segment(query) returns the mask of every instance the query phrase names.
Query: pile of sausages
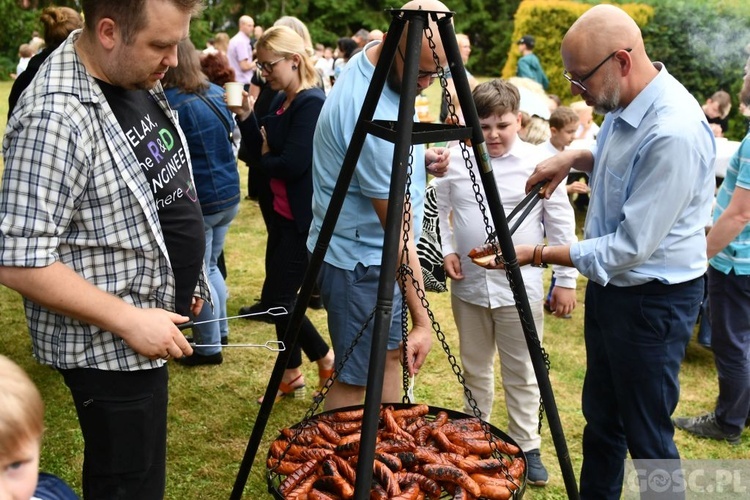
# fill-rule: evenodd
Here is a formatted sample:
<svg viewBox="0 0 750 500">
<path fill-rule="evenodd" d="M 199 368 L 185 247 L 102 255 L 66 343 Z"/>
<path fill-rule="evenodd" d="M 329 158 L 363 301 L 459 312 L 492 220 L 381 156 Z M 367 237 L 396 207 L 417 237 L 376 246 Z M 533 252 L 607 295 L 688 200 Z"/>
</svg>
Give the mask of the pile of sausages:
<svg viewBox="0 0 750 500">
<path fill-rule="evenodd" d="M 454 500 L 475 499 L 506 500 L 517 494 L 524 480 L 525 463 L 518 447 L 495 436 L 490 439 L 477 418 L 451 419 L 444 410 L 430 417 L 428 405 L 414 405 L 400 410 L 389 406 L 381 408 L 370 500 L 393 499 L 404 500 L 437 499 L 446 491 Z M 282 429 L 280 437 L 270 446 L 267 466 L 272 475 L 285 476 L 278 489 L 283 498 L 297 500 L 353 499 L 363 409 L 325 413 L 293 429 Z M 508 457 L 493 458 L 493 448 Z"/>
</svg>

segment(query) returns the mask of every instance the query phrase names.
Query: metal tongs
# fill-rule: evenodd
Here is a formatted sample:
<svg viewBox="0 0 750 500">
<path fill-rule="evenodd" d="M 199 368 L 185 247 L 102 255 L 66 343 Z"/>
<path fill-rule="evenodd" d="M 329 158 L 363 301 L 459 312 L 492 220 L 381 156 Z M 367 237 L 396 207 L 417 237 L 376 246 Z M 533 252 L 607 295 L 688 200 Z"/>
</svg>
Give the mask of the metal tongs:
<svg viewBox="0 0 750 500">
<path fill-rule="evenodd" d="M 229 347 L 243 347 L 264 348 L 270 351 L 275 352 L 282 352 L 286 350 L 285 345 L 283 341 L 275 341 L 271 340 L 273 341 L 268 341 L 262 344 L 254 344 L 250 343 L 242 344 L 199 344 L 192 342 L 190 344 L 191 347 L 220 347 L 224 348 Z"/>
<path fill-rule="evenodd" d="M 512 236 L 528 215 L 539 200 L 540 201 L 544 196 L 543 189 L 547 183 L 547 181 L 542 181 L 533 186 L 527 195 L 511 212 L 505 219 L 508 223 L 522 210 L 524 211 L 518 221 L 508 230 Z M 489 245 L 497 236 L 496 232 L 492 231 L 484 242 Z"/>
<path fill-rule="evenodd" d="M 274 317 L 288 314 L 287 308 L 280 306 L 270 308 L 265 311 L 261 311 L 234 316 L 223 318 L 219 318 L 196 322 L 190 321 L 176 325 L 178 329 L 183 330 L 204 324 L 220 321 L 263 315 L 269 315 Z M 242 344 L 199 344 L 194 342 L 190 342 L 191 347 L 243 347 L 264 348 L 273 352 L 282 352 L 286 349 L 283 341 L 268 341 L 262 344 L 254 344 L 250 343 Z"/>
</svg>

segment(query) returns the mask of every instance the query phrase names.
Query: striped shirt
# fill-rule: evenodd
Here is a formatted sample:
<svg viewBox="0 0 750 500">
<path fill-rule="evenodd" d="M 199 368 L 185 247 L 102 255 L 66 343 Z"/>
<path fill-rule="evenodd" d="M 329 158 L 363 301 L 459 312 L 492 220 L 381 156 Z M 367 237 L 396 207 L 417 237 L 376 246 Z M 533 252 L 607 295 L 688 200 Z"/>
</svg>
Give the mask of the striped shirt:
<svg viewBox="0 0 750 500">
<path fill-rule="evenodd" d="M 714 211 L 714 224 L 728 206 L 736 188 L 739 187 L 750 191 L 750 133 L 744 139 L 737 151 L 730 160 L 725 178 L 717 194 L 716 203 Z M 750 224 L 747 224 L 737 237 L 710 260 L 710 266 L 727 275 L 732 271 L 738 275 L 750 275 Z"/>
<path fill-rule="evenodd" d="M 5 167 L 0 195 L 0 266 L 44 267 L 59 261 L 73 269 L 91 283 L 137 307 L 175 309 L 175 283 L 153 195 L 138 160 L 97 83 L 86 71 L 74 48 L 74 43 L 80 32 L 75 32 L 46 61 L 19 101 L 9 121 L 3 141 Z M 126 371 L 160 367 L 165 361 L 148 359 L 132 350 L 116 334 L 56 313 L 24 298 L 25 309 L 35 356 L 40 362 L 60 369 L 87 368 Z M 185 140 L 161 88 L 157 86 L 152 92 L 156 101 Z M 207 299 L 209 295 L 207 282 L 202 274 L 195 294 Z"/>
</svg>

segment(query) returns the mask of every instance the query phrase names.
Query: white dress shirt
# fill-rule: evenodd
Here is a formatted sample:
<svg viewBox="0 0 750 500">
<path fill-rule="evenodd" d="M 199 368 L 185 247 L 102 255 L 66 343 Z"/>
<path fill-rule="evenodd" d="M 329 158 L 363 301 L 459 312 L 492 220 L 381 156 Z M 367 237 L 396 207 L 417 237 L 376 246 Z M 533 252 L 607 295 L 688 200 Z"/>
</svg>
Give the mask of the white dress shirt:
<svg viewBox="0 0 750 500">
<path fill-rule="evenodd" d="M 471 249 L 484 243 L 487 235 L 468 171 L 461 154 L 459 145 L 451 153 L 451 164 L 446 176 L 433 180 L 436 189 L 443 256 L 455 253 L 460 256 L 464 279 L 451 281 L 451 291 L 460 299 L 473 304 L 492 308 L 511 305 L 515 303 L 505 272 L 501 270 L 488 270 L 471 262 L 467 255 Z M 576 241 L 574 212 L 569 202 L 564 183 L 561 183 L 549 199 L 539 201 L 513 235 L 514 244 L 540 244 L 544 242 L 545 232 L 550 245 L 567 245 Z M 533 145 L 516 138 L 509 153 L 504 156 L 490 159 L 504 211 L 507 216 L 525 196 L 525 183 L 537 164 L 549 155 Z M 522 274 L 529 301 L 539 301 L 543 299 L 542 269 L 524 265 Z M 576 269 L 562 266 L 553 266 L 557 280 L 556 285 L 567 288 L 575 288 L 578 273 Z M 483 199 L 484 193 L 473 152 L 470 148 L 470 157 Z M 509 221 L 511 228 L 517 219 Z M 487 216 L 491 218 L 488 208 Z"/>
</svg>

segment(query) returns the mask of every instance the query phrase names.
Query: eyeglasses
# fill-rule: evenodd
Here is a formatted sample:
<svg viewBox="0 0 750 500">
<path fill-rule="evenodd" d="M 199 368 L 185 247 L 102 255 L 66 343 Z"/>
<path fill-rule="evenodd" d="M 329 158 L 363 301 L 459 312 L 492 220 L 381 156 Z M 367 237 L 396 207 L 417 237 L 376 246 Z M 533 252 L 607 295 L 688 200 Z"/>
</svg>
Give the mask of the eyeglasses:
<svg viewBox="0 0 750 500">
<path fill-rule="evenodd" d="M 273 67 L 278 63 L 286 59 L 286 57 L 282 57 L 271 62 L 266 62 L 264 63 L 260 62 L 256 62 L 256 66 L 259 71 L 263 72 L 272 73 L 273 71 Z"/>
<path fill-rule="evenodd" d="M 597 65 L 589 72 L 585 75 L 577 80 L 572 78 L 572 76 L 565 70 L 562 75 L 573 85 L 574 85 L 586 93 L 587 89 L 582 82 L 583 82 L 593 76 L 603 65 L 617 54 L 620 50 L 624 50 L 629 53 L 633 50 L 631 48 L 627 48 L 614 51 Z"/>
<path fill-rule="evenodd" d="M 417 75 L 417 79 L 422 79 L 426 78 L 435 79 L 439 77 L 439 73 L 436 72 L 426 71 L 419 69 Z M 398 52 L 403 62 L 405 63 L 405 58 L 401 50 L 400 46 L 397 46 Z"/>
</svg>

